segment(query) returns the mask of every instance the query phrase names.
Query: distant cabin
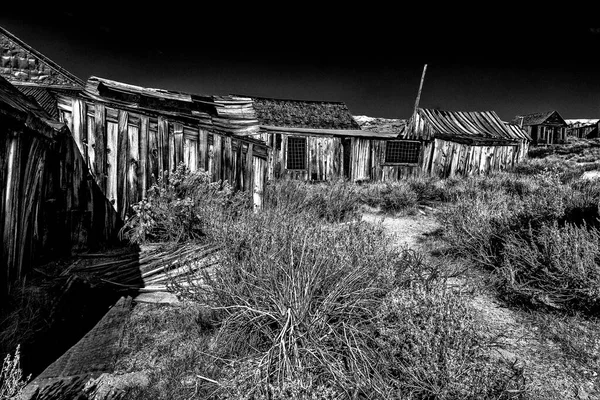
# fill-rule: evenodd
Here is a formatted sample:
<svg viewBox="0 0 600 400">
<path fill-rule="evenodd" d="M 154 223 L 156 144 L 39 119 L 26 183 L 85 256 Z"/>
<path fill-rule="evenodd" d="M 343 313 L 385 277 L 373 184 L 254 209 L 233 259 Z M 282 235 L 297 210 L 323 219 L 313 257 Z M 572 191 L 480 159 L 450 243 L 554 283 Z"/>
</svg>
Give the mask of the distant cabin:
<svg viewBox="0 0 600 400">
<path fill-rule="evenodd" d="M 394 143 L 392 148 L 386 147 L 385 151 L 384 164 L 393 165 L 398 169 L 398 174 L 402 174 L 399 170 L 406 170 L 414 175 L 445 177 L 477 175 L 512 167 L 526 157 L 531 139 L 527 132 L 516 125 L 504 123 L 494 111 L 476 112 L 465 112 L 445 111 L 434 109 L 418 109 L 408 122 L 401 140 Z M 396 153 L 412 154 L 411 162 L 394 163 Z"/>
<path fill-rule="evenodd" d="M 511 122 L 516 125 L 523 128 L 532 137 L 532 145 L 549 145 L 565 143 L 568 128 L 567 124 L 558 111 L 548 111 L 546 112 L 516 116 Z"/>
<path fill-rule="evenodd" d="M 599 131 L 600 119 L 567 119 L 565 121 L 567 125 L 567 136 L 571 137 L 582 138 L 599 138 Z"/>
</svg>

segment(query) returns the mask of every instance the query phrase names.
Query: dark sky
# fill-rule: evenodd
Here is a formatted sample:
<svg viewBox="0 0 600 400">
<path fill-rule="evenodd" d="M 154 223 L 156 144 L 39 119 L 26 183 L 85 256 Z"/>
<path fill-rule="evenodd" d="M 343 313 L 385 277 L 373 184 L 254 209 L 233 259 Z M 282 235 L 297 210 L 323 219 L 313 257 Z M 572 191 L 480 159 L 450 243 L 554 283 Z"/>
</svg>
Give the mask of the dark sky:
<svg viewBox="0 0 600 400">
<path fill-rule="evenodd" d="M 82 79 L 93 75 L 139 85 L 204 94 L 242 94 L 283 98 L 344 101 L 353 114 L 392 118 L 407 118 L 411 115 L 424 63 L 428 65 L 420 106 L 461 111 L 495 110 L 503 119 L 512 119 L 515 115 L 557 109 L 564 118 L 600 118 L 600 69 L 596 61 L 600 45 L 600 29 L 555 25 L 551 29 L 527 28 L 515 22 L 496 25 L 466 25 L 425 27 L 424 20 L 417 25 L 404 25 L 411 16 L 398 19 L 387 15 L 396 11 L 381 9 L 374 15 L 355 10 L 333 15 L 290 9 L 276 16 L 262 15 L 227 14 L 227 7 L 236 7 L 228 2 L 217 12 L 200 4 L 196 10 L 173 7 L 155 8 L 153 12 L 118 5 L 65 11 L 38 8 L 25 11 L 2 10 L 0 25 Z"/>
</svg>

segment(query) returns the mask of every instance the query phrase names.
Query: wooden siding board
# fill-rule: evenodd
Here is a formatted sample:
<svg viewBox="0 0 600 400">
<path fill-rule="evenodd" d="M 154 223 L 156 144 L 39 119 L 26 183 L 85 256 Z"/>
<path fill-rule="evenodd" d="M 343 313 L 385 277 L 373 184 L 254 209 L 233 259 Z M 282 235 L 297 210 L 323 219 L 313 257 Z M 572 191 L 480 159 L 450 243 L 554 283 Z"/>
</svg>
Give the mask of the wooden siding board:
<svg viewBox="0 0 600 400">
<path fill-rule="evenodd" d="M 117 173 L 118 137 L 118 124 L 109 120 L 107 123 L 107 145 L 106 149 L 107 155 L 107 161 L 106 165 L 107 169 L 106 190 L 106 195 L 115 210 L 118 210 L 117 195 Z"/>
<path fill-rule="evenodd" d="M 209 152 L 208 143 L 208 132 L 201 128 L 199 128 L 198 151 L 198 164 L 199 168 L 204 169 L 202 170 L 208 171 L 208 161 L 209 157 L 208 152 Z"/>
<path fill-rule="evenodd" d="M 150 166 L 149 167 L 150 162 L 149 141 L 149 117 L 142 115 L 140 122 L 139 158 L 138 183 L 138 192 L 141 198 L 145 198 L 149 185 Z"/>
<path fill-rule="evenodd" d="M 150 129 L 150 124 L 148 132 L 148 173 L 147 188 L 150 188 L 153 184 L 158 183 L 160 169 L 159 168 L 160 149 L 159 142 L 158 129 Z"/>
<path fill-rule="evenodd" d="M 128 171 L 127 182 L 128 188 L 127 193 L 128 195 L 127 204 L 132 205 L 141 199 L 140 193 L 138 187 L 139 182 L 140 160 L 140 130 L 138 126 L 128 125 L 127 129 L 129 149 L 128 160 Z M 129 213 L 128 208 L 125 212 Z"/>
<path fill-rule="evenodd" d="M 213 158 L 212 162 L 213 166 L 212 176 L 214 181 L 225 180 L 222 172 L 222 147 L 223 149 L 222 139 L 220 135 L 213 135 Z"/>
<path fill-rule="evenodd" d="M 127 179 L 129 168 L 131 162 L 129 156 L 128 119 L 128 112 L 120 110 L 118 118 L 118 130 L 117 165 L 117 209 L 119 212 L 122 219 L 124 219 L 128 211 L 128 196 Z"/>
<path fill-rule="evenodd" d="M 97 104 L 95 107 L 95 115 L 94 119 L 95 123 L 95 128 L 94 132 L 95 136 L 94 147 L 94 155 L 95 159 L 94 166 L 94 170 L 96 177 L 96 181 L 101 190 L 105 193 L 107 193 L 107 164 L 108 160 L 107 155 L 107 146 L 105 108 L 103 104 Z"/>
<path fill-rule="evenodd" d="M 95 170 L 96 147 L 95 143 L 96 139 L 95 128 L 96 130 L 94 115 L 86 115 L 87 137 L 86 152 L 87 150 L 87 166 L 91 175 L 92 175 L 97 182 L 99 176 Z"/>
</svg>

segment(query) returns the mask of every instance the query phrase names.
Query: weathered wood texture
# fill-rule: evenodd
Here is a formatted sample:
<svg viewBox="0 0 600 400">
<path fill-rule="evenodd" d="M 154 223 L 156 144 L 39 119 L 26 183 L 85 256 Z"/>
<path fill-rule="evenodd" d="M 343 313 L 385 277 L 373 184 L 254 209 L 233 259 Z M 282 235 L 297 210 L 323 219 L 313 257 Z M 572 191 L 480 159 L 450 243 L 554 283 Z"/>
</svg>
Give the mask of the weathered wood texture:
<svg viewBox="0 0 600 400">
<path fill-rule="evenodd" d="M 207 130 L 189 122 L 180 120 L 168 115 L 144 114 L 109 104 L 87 101 L 77 97 L 62 97 L 59 105 L 60 113 L 73 132 L 73 137 L 78 146 L 83 149 L 90 146 L 82 141 L 84 137 L 94 136 L 93 151 L 81 152 L 86 157 L 85 164 L 92 165 L 91 175 L 115 210 L 123 220 L 131 211 L 131 206 L 143 198 L 152 184 L 157 183 L 160 177 L 174 170 L 181 162 L 191 170 L 207 170 L 214 181 L 227 180 L 235 190 L 254 190 L 256 204 L 262 204 L 262 190 L 264 186 L 267 151 L 267 147 L 250 138 L 233 136 Z M 73 116 L 76 111 L 94 120 L 80 125 Z M 328 168 L 331 161 L 327 160 L 315 167 L 320 171 Z M 93 136 L 89 128 L 84 132 L 84 127 L 93 127 Z"/>
<path fill-rule="evenodd" d="M 0 263 L 3 267 L 0 282 L 0 291 L 6 293 L 12 283 L 23 277 L 35 263 L 73 251 L 100 247 L 114 240 L 120 225 L 119 220 L 106 200 L 101 190 L 90 177 L 88 166 L 80 151 L 81 142 L 78 146 L 67 131 L 52 138 L 47 138 L 29 129 L 2 118 L 0 122 L 0 181 L 5 182 L 0 191 L 0 231 L 2 235 L 2 246 L 0 256 Z"/>
<path fill-rule="evenodd" d="M 268 174 L 270 179 L 278 178 L 317 181 L 335 180 L 343 176 L 343 149 L 341 137 L 280 134 L 270 133 L 261 138 L 268 144 L 271 145 L 271 152 L 268 158 Z M 288 168 L 288 138 L 298 138 L 306 140 L 306 146 L 304 155 L 305 159 L 305 168 L 301 169 L 294 169 Z"/>
</svg>

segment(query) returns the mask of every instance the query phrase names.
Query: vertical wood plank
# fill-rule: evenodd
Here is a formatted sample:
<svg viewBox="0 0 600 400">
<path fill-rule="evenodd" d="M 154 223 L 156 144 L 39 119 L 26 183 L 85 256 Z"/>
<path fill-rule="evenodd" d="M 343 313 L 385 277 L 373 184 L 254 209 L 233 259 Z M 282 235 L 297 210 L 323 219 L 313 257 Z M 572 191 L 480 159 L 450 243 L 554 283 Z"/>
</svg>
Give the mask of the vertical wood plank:
<svg viewBox="0 0 600 400">
<path fill-rule="evenodd" d="M 147 189 L 149 189 L 153 184 L 157 184 L 158 182 L 160 170 L 159 167 L 161 150 L 159 144 L 159 139 L 158 130 L 149 129 L 148 136 L 148 172 Z"/>
<path fill-rule="evenodd" d="M 142 115 L 140 119 L 139 153 L 138 185 L 138 192 L 141 198 L 145 198 L 146 196 L 148 185 L 149 159 L 149 117 Z"/>
<path fill-rule="evenodd" d="M 225 136 L 222 140 L 223 145 L 222 150 L 222 168 L 223 172 L 222 179 L 228 181 L 232 186 L 235 184 L 232 180 L 232 172 L 233 166 L 232 153 L 232 142 L 231 137 Z"/>
<path fill-rule="evenodd" d="M 169 147 L 168 124 L 168 120 L 161 116 L 158 116 L 158 153 L 157 157 L 158 161 L 158 180 L 163 176 L 163 174 L 169 170 Z"/>
<path fill-rule="evenodd" d="M 107 124 L 107 146 L 106 150 L 107 154 L 107 160 L 106 169 L 107 167 L 106 194 L 108 199 L 111 203 L 116 212 L 118 211 L 117 196 L 117 165 L 118 143 L 118 124 L 110 121 Z"/>
<path fill-rule="evenodd" d="M 198 167 L 208 172 L 209 149 L 208 142 L 208 132 L 201 128 L 199 128 L 198 147 Z"/>
<path fill-rule="evenodd" d="M 84 117 L 83 102 L 79 99 L 73 99 L 72 102 L 73 108 L 72 117 L 73 119 L 71 132 L 76 144 L 76 146 L 82 156 L 86 157 L 85 145 L 84 144 L 85 139 L 83 130 Z"/>
<path fill-rule="evenodd" d="M 128 111 L 119 110 L 118 115 L 118 139 L 117 162 L 117 208 L 122 219 L 124 219 L 128 211 L 128 201 L 127 178 L 131 161 L 129 157 L 129 144 L 127 127 L 128 125 Z"/>
<path fill-rule="evenodd" d="M 128 198 L 127 201 L 127 206 L 132 205 L 140 200 L 140 197 L 138 189 L 138 172 L 140 168 L 139 139 L 139 132 L 140 130 L 138 126 L 128 125 L 127 130 L 129 151 L 127 184 L 128 188 L 127 193 Z M 129 213 L 129 209 L 127 209 L 127 213 Z"/>
<path fill-rule="evenodd" d="M 107 165 L 108 161 L 107 154 L 106 119 L 106 113 L 104 105 L 99 103 L 95 105 L 95 114 L 94 118 L 95 122 L 95 126 L 94 157 L 95 157 L 94 170 L 96 174 L 96 181 L 101 190 L 108 195 L 107 188 L 107 182 L 108 178 L 107 171 Z"/>
<path fill-rule="evenodd" d="M 177 168 L 178 165 L 184 161 L 183 135 L 183 125 L 180 123 L 173 123 L 173 153 L 174 151 L 173 158 L 173 169 Z"/>
<path fill-rule="evenodd" d="M 94 178 L 97 182 L 98 176 L 96 171 L 95 152 L 95 144 L 96 140 L 95 127 L 96 129 L 94 117 L 90 115 L 86 115 L 87 135 L 87 143 L 86 147 L 87 155 L 87 165 L 89 172 Z"/>
<path fill-rule="evenodd" d="M 253 168 L 253 157 L 254 147 L 253 143 L 249 143 L 248 146 L 245 163 L 246 163 L 245 169 L 244 180 L 244 185 L 243 190 L 247 191 L 253 188 L 252 184 Z"/>
<path fill-rule="evenodd" d="M 214 181 L 224 180 L 222 169 L 222 159 L 221 161 L 222 153 L 222 139 L 221 135 L 213 134 L 213 163 L 213 168 L 212 175 Z"/>
</svg>

